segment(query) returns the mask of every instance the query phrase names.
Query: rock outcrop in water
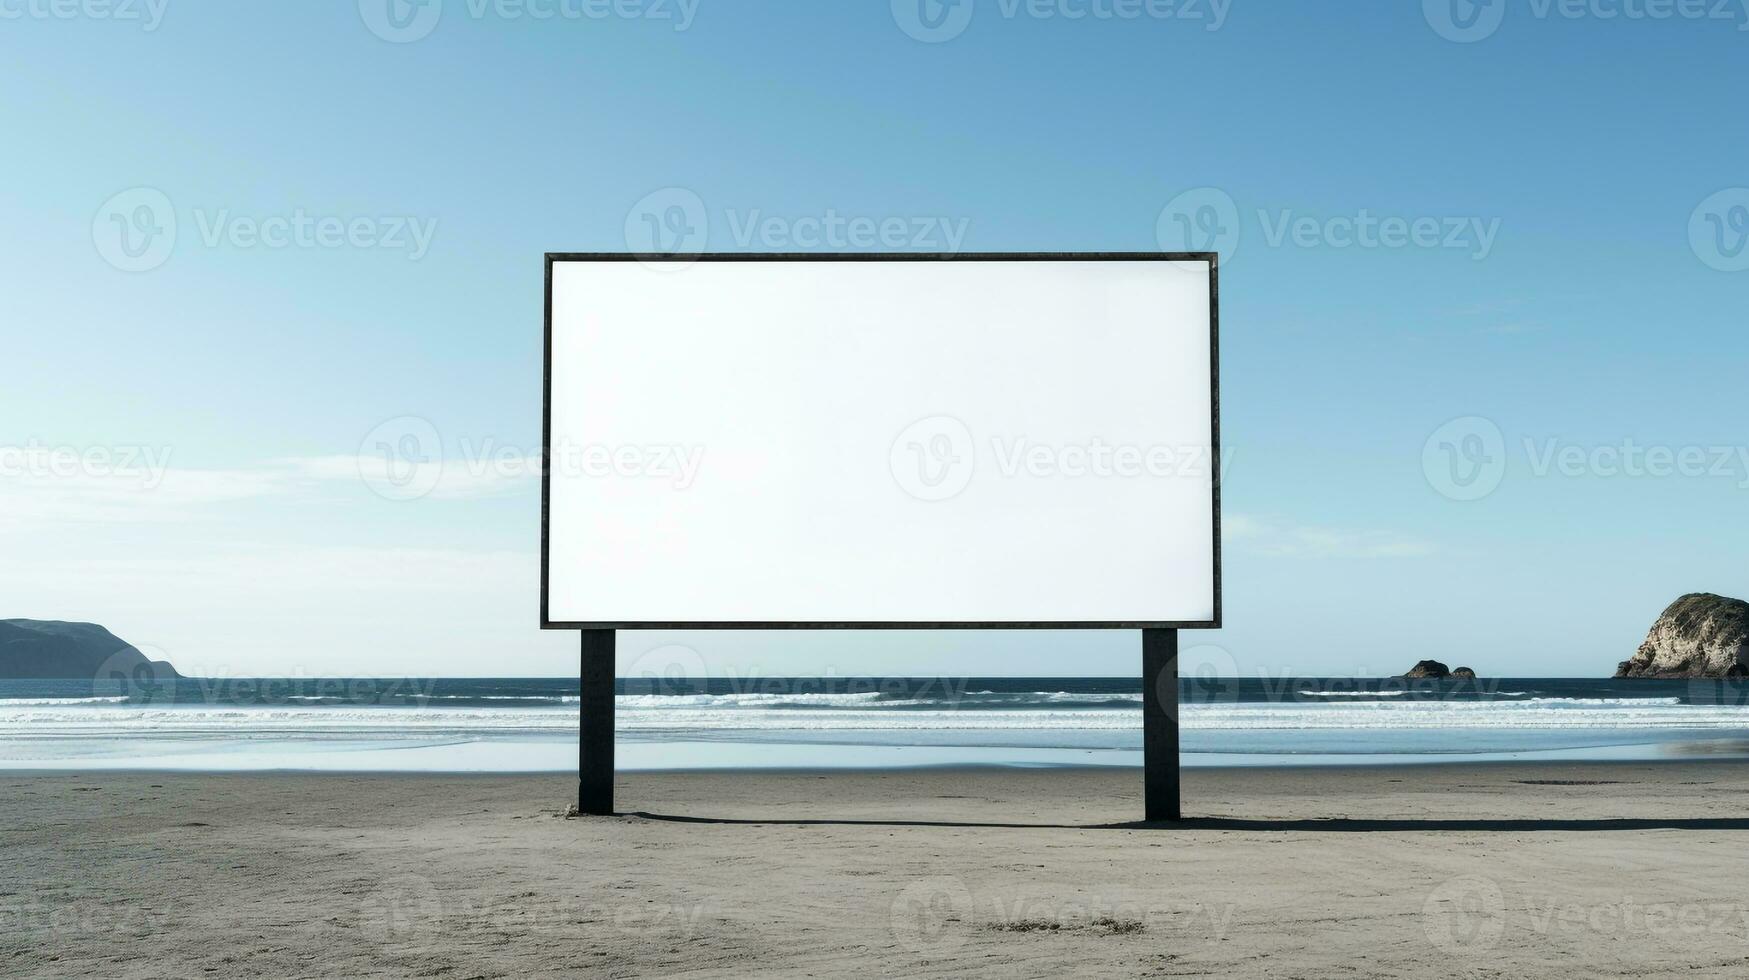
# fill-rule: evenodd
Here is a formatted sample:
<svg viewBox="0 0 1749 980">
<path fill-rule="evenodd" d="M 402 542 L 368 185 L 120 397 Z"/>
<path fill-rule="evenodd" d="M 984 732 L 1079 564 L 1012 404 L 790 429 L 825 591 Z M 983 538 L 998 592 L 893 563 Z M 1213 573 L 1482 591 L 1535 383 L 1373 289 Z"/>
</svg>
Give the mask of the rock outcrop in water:
<svg viewBox="0 0 1749 980">
<path fill-rule="evenodd" d="M 1469 667 L 1465 666 L 1461 666 L 1453 669 L 1450 675 L 1452 679 L 1475 679 L 1477 674 Z"/>
<path fill-rule="evenodd" d="M 1692 678 L 1749 677 L 1749 602 L 1705 593 L 1683 595 L 1669 606 L 1657 620 L 1634 656 L 1618 665 L 1615 678 Z"/>
<path fill-rule="evenodd" d="M 1422 660 L 1402 676 L 1409 679 L 1443 679 L 1452 675 L 1446 664 L 1433 660 Z"/>
<path fill-rule="evenodd" d="M 97 624 L 21 619 L 0 620 L 0 679 L 78 679 L 134 681 L 144 675 L 161 679 L 180 677 L 168 662 L 150 660 L 137 649 Z"/>
</svg>

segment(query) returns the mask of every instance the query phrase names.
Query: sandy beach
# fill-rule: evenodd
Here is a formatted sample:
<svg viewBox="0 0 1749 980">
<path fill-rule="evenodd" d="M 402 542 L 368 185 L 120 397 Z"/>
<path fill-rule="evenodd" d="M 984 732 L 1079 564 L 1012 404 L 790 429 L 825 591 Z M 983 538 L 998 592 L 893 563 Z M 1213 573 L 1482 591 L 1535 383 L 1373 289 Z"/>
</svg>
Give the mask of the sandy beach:
<svg viewBox="0 0 1749 980">
<path fill-rule="evenodd" d="M 565 777 L 113 774 L 0 774 L 0 973 L 19 976 L 191 977 L 208 976 L 965 976 L 1720 976 L 1749 969 L 1749 879 L 1741 873 L 1749 775 L 1740 764 L 1692 763 L 1188 771 L 1183 827 L 1137 825 L 1141 774 L 1132 770 L 940 770 L 876 773 L 683 773 L 621 777 L 618 817 L 561 819 L 575 782 Z"/>
</svg>

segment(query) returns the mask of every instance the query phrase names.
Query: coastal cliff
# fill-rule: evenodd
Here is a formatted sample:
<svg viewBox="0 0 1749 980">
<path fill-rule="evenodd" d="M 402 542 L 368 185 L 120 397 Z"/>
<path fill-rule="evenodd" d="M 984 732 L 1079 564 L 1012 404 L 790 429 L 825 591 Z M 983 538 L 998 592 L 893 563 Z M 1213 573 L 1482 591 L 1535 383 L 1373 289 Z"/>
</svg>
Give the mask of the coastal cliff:
<svg viewBox="0 0 1749 980">
<path fill-rule="evenodd" d="M 134 647 L 97 624 L 21 619 L 0 619 L 0 679 L 126 679 L 138 677 L 143 672 L 157 678 L 174 678 L 180 676 L 168 662 L 149 660 Z"/>
<path fill-rule="evenodd" d="M 1656 621 L 1634 656 L 1618 664 L 1615 678 L 1652 678 L 1749 677 L 1749 602 L 1706 593 L 1684 595 L 1669 606 Z"/>
</svg>

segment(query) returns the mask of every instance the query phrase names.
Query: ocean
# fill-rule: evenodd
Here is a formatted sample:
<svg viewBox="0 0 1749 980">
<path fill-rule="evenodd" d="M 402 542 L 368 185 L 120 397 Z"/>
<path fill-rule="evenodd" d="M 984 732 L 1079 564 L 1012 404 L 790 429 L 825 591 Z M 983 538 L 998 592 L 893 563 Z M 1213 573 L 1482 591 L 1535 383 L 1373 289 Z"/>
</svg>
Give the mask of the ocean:
<svg viewBox="0 0 1749 980">
<path fill-rule="evenodd" d="M 172 682 L 0 681 L 0 769 L 113 769 L 559 772 L 576 769 L 577 679 L 182 679 Z M 1183 765 L 1310 765 L 1463 761 L 1749 757 L 1749 682 L 1517 678 L 1446 681 L 1334 678 L 1190 677 L 1180 681 Z M 631 678 L 618 681 L 616 763 L 623 770 L 738 768 L 874 768 L 943 765 L 1140 766 L 1141 691 L 1139 678 L 717 678 L 702 679 Z"/>
</svg>

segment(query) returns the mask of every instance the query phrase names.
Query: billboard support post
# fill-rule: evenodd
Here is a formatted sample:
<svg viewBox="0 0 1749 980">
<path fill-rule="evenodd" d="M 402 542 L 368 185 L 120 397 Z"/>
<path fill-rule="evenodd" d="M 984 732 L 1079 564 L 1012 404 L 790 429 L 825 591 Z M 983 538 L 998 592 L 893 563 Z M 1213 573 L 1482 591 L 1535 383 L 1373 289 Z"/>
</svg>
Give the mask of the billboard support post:
<svg viewBox="0 0 1749 980">
<path fill-rule="evenodd" d="M 1143 665 L 1143 728 L 1145 821 L 1178 821 L 1181 817 L 1179 728 L 1178 633 L 1176 629 L 1142 629 Z"/>
<path fill-rule="evenodd" d="M 614 729 L 615 631 L 610 629 L 581 630 L 580 688 L 579 769 L 578 809 L 582 814 L 611 815 L 614 811 Z"/>
<path fill-rule="evenodd" d="M 581 632 L 578 810 L 585 814 L 613 814 L 615 630 L 1101 629 L 1142 632 L 1145 812 L 1149 821 L 1180 821 L 1178 630 L 1222 627 L 1218 256 L 1214 252 L 980 253 L 548 253 L 545 259 L 539 626 Z M 977 438 L 1045 420 L 1068 442 L 1047 447 L 1040 481 L 1007 483 L 1004 495 L 969 494 L 956 522 L 920 521 L 916 510 L 956 496 L 976 476 Z M 1058 479 L 1094 450 L 1082 438 L 1153 463 L 1155 449 L 1205 446 L 1209 480 L 1175 465 L 1156 483 Z M 1084 378 L 1101 386 L 1086 397 L 1062 384 L 1040 385 L 1055 401 L 988 368 L 988 332 L 995 324 L 1013 350 L 1038 351 L 1051 359 L 1018 365 L 1045 379 Z M 576 460 L 555 468 L 555 446 L 659 449 L 624 479 L 598 479 Z M 854 372 L 826 340 L 847 296 L 858 298 L 856 330 L 882 329 L 883 344 L 859 348 Z M 1015 526 L 1072 512 L 1082 518 L 1078 533 L 1015 544 Z M 867 409 L 834 428 L 795 425 L 797 414 L 826 404 Z M 918 356 L 955 385 L 896 390 L 887 377 L 913 378 Z M 728 464 L 693 482 L 705 446 L 733 431 Z M 895 576 L 869 554 L 924 559 L 929 575 Z M 746 564 L 748 542 L 771 542 L 759 575 L 721 575 Z M 1093 567 L 1111 568 L 1117 586 L 1059 572 Z M 962 581 L 981 583 L 946 605 L 942 598 Z M 786 474 L 785 494 L 767 494 L 772 474 Z M 943 344 L 941 331 L 970 325 L 955 344 Z M 1113 548 L 1103 562 L 1086 550 L 1095 540 Z M 1099 347 L 1075 344 L 1076 338 L 1096 327 Z M 837 528 L 845 541 L 797 530 Z M 1115 360 L 1107 350 L 1121 341 L 1130 356 Z M 1089 357 L 1069 372 L 1060 356 Z M 655 431 L 674 443 L 645 445 Z M 1028 573 L 1058 570 L 1050 583 Z"/>
</svg>

